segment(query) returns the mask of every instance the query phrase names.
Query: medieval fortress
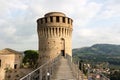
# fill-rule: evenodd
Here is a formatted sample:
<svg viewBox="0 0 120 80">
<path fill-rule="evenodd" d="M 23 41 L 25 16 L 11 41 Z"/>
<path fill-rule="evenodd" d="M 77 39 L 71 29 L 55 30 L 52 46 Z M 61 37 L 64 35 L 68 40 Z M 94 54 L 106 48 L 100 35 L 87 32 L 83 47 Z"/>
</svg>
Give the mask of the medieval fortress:
<svg viewBox="0 0 120 80">
<path fill-rule="evenodd" d="M 52 12 L 45 14 L 44 17 L 38 19 L 37 22 L 37 28 L 39 43 L 38 41 L 39 47 L 39 61 L 38 59 L 40 66 L 49 60 L 50 60 L 54 58 L 58 55 L 60 54 L 65 57 L 67 55 L 65 54 L 72 56 L 72 40 L 71 42 L 72 34 L 72 24 L 73 20 L 72 19 L 67 17 L 64 13 L 58 12 Z M 27 69 L 23 69 L 20 65 L 22 64 L 22 61 L 23 55 L 16 51 L 6 48 L 8 49 L 1 50 L 0 53 L 0 80 L 19 80 L 20 78 L 21 77 L 31 71 L 32 70 Z M 9 70 L 7 73 L 7 69 L 11 69 L 10 73 Z"/>
<path fill-rule="evenodd" d="M 66 56 L 66 54 L 70 54 L 68 55 L 72 56 L 71 40 L 72 36 L 71 38 L 72 34 L 72 24 L 73 20 L 70 18 L 66 17 L 66 15 L 62 13 L 58 12 L 50 12 L 52 13 L 48 13 L 44 15 L 45 16 L 37 20 L 37 28 L 39 40 L 39 49 L 40 57 L 39 57 L 41 64 L 42 64 L 49 60 L 49 59 L 53 59 L 54 58 L 59 54 L 61 53 L 61 55 Z"/>
</svg>

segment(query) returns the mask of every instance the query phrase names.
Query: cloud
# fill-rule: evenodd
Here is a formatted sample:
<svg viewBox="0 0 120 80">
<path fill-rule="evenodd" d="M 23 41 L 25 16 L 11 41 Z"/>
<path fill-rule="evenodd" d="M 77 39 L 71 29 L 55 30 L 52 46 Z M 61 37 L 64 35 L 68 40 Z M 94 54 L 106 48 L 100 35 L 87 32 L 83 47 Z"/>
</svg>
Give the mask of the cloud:
<svg viewBox="0 0 120 80">
<path fill-rule="evenodd" d="M 9 47 L 17 49 L 22 50 L 29 48 L 37 49 L 38 42 L 37 33 L 37 25 L 36 20 L 41 17 L 43 17 L 46 13 L 55 11 L 64 12 L 67 16 L 72 18 L 74 21 L 73 26 L 74 24 L 73 39 L 73 47 L 77 47 L 84 46 L 90 44 L 94 44 L 94 42 L 116 42 L 110 37 L 114 37 L 118 42 L 119 38 L 118 38 L 114 35 L 118 35 L 119 33 L 117 30 L 110 26 L 109 25 L 110 30 L 104 28 L 104 30 L 102 30 L 103 27 L 101 26 L 102 28 L 98 27 L 98 25 L 94 25 L 95 27 L 94 29 L 91 25 L 91 22 L 94 22 L 94 20 L 96 17 L 99 21 L 99 19 L 108 18 L 119 16 L 120 11 L 119 10 L 119 0 L 106 0 L 103 4 L 102 0 L 101 3 L 93 0 L 64 0 L 60 1 L 54 0 L 35 0 L 37 1 L 31 0 L 1 0 L 0 3 L 0 44 L 4 45 L 2 46 L 0 46 L 0 50 L 2 48 Z M 114 26 L 118 25 L 118 28 L 120 24 L 119 23 Z M 114 25 L 113 23 L 112 27 Z"/>
<path fill-rule="evenodd" d="M 120 17 L 120 8 L 119 10 L 120 6 L 120 1 L 118 0 L 107 0 L 106 3 L 105 5 L 104 3 L 103 10 L 102 12 L 101 10 L 101 14 L 97 17 L 104 19 L 108 19 L 114 17 Z"/>
<path fill-rule="evenodd" d="M 118 37 L 120 34 L 120 30 L 119 32 L 120 28 L 119 26 L 115 26 L 118 25 L 117 23 L 116 25 L 115 24 L 111 25 L 111 27 L 108 27 L 104 28 L 106 27 L 102 28 L 104 27 L 98 28 L 97 27 L 91 28 L 86 27 L 88 28 L 82 28 L 78 30 L 75 38 L 77 38 L 72 40 L 74 40 L 73 45 L 73 47 L 76 47 L 89 46 L 93 44 L 100 43 L 106 43 L 110 44 L 108 43 L 116 44 L 120 44 L 120 37 Z"/>
<path fill-rule="evenodd" d="M 10 26 L 11 27 L 4 28 L 3 31 L 5 34 L 9 36 L 14 34 L 16 31 L 16 29 L 14 27 Z"/>
</svg>

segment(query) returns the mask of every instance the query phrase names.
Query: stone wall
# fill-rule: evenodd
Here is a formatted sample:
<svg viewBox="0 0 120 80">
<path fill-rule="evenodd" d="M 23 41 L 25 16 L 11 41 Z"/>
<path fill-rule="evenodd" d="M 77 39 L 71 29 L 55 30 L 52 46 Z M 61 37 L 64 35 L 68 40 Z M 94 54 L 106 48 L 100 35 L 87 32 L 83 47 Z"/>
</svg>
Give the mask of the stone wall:
<svg viewBox="0 0 120 80">
<path fill-rule="evenodd" d="M 20 78 L 24 76 L 33 70 L 34 69 L 28 68 L 20 68 L 18 69 L 13 69 L 6 71 L 5 78 L 5 80 L 20 80 Z"/>
<path fill-rule="evenodd" d="M 22 54 L 19 53 L 13 50 L 9 49 L 3 49 L 5 50 L 1 50 L 0 53 L 0 80 L 4 80 L 6 73 L 7 70 L 15 69 L 19 69 L 21 65 L 22 61 Z"/>
</svg>

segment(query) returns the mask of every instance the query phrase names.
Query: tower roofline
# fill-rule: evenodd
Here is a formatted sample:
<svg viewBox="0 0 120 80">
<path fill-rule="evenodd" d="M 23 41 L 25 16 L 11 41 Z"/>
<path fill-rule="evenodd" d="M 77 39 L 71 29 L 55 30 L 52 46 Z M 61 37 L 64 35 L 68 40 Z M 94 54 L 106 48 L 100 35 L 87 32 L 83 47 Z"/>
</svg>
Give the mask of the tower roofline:
<svg viewBox="0 0 120 80">
<path fill-rule="evenodd" d="M 63 13 L 61 12 L 50 12 L 44 15 L 45 17 L 52 16 L 65 16 L 63 17 L 67 16 Z"/>
</svg>

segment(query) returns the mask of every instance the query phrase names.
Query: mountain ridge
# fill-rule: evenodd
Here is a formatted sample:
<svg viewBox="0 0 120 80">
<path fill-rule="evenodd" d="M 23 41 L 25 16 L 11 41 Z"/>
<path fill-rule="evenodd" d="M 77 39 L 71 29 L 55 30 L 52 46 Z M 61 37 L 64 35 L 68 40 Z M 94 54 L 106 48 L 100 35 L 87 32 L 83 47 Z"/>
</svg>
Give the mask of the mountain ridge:
<svg viewBox="0 0 120 80">
<path fill-rule="evenodd" d="M 90 47 L 77 48 L 72 50 L 73 51 L 73 55 L 78 53 L 82 53 L 87 54 L 85 53 L 99 54 L 103 54 L 114 55 L 118 55 L 119 54 L 120 56 L 120 45 L 110 44 L 95 44 Z"/>
</svg>

